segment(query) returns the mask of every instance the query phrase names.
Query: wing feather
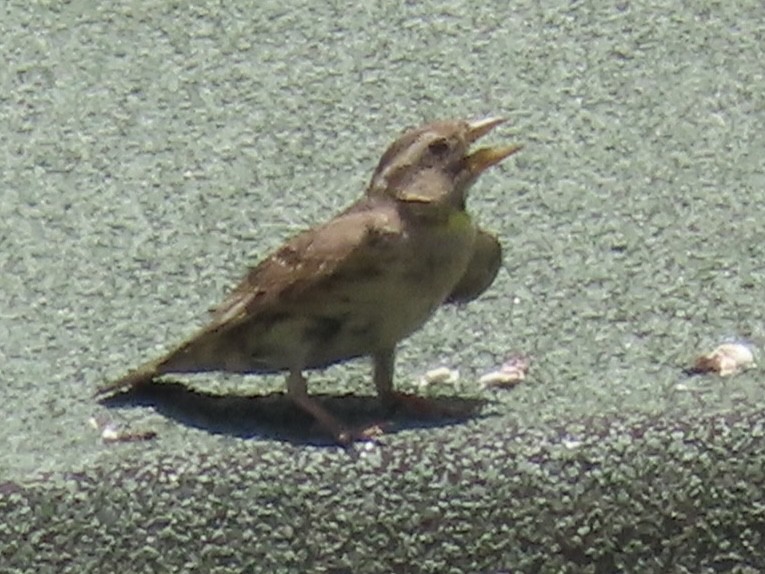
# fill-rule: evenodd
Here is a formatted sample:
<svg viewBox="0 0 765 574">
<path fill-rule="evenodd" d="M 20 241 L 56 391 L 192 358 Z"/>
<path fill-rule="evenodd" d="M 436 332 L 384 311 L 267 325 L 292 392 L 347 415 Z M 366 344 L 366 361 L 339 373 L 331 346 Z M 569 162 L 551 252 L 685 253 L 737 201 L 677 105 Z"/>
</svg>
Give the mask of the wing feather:
<svg viewBox="0 0 765 574">
<path fill-rule="evenodd" d="M 278 312 L 282 309 L 306 303 L 320 304 L 322 292 L 320 286 L 334 277 L 362 273 L 377 261 L 386 245 L 401 232 L 401 222 L 394 209 L 380 209 L 378 205 L 376 209 L 351 209 L 324 225 L 304 232 L 294 237 L 248 272 L 244 278 L 212 313 L 212 321 L 208 328 L 217 330 L 255 319 L 260 314 Z"/>
<path fill-rule="evenodd" d="M 495 235 L 479 228 L 476 237 L 471 258 L 467 268 L 444 303 L 465 304 L 479 297 L 493 282 L 499 270 L 502 260 L 502 250 L 501 245 Z"/>
</svg>

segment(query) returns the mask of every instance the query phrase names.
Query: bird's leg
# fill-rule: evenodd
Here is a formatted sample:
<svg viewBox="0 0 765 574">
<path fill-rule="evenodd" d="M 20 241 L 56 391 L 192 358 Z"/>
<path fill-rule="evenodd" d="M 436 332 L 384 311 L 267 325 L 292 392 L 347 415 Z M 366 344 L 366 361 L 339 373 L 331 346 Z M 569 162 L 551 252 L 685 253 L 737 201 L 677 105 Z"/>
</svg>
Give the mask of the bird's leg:
<svg viewBox="0 0 765 574">
<path fill-rule="evenodd" d="M 307 381 L 299 369 L 294 369 L 290 371 L 287 380 L 287 393 L 292 402 L 301 409 L 309 414 L 340 443 L 347 444 L 352 440 L 349 434 L 335 417 L 322 407 L 320 403 L 310 397 L 307 391 Z"/>
<path fill-rule="evenodd" d="M 380 350 L 373 354 L 373 366 L 374 372 L 373 377 L 376 391 L 381 402 L 385 408 L 394 407 L 399 401 L 398 393 L 393 389 L 393 382 L 395 355 L 395 348 Z"/>
<path fill-rule="evenodd" d="M 419 396 L 394 390 L 393 382 L 395 355 L 395 347 L 378 351 L 373 355 L 374 375 L 374 382 L 379 399 L 386 409 L 392 409 L 401 406 L 410 411 L 421 414 L 432 414 L 434 409 L 428 400 Z"/>
<path fill-rule="evenodd" d="M 374 383 L 380 400 L 386 410 L 401 407 L 413 414 L 438 417 L 443 416 L 453 416 L 457 414 L 451 409 L 439 406 L 429 399 L 413 394 L 394 390 L 393 384 L 395 349 L 384 349 L 373 354 L 374 376 Z"/>
</svg>

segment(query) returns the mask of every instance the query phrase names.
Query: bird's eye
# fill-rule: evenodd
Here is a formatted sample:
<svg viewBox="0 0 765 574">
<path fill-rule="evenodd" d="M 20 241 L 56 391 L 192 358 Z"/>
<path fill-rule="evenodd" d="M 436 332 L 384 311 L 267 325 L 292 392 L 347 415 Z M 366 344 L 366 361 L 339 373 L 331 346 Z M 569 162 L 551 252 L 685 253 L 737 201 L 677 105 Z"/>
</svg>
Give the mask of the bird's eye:
<svg viewBox="0 0 765 574">
<path fill-rule="evenodd" d="M 428 148 L 431 153 L 436 156 L 443 156 L 449 151 L 450 147 L 449 142 L 443 138 L 439 138 L 429 143 Z"/>
</svg>

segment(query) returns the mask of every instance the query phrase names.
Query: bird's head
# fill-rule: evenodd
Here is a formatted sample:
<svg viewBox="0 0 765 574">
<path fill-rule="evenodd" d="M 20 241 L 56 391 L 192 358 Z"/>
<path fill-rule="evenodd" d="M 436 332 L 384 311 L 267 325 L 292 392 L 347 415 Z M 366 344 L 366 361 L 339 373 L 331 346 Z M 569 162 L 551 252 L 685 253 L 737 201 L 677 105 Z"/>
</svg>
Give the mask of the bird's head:
<svg viewBox="0 0 765 574">
<path fill-rule="evenodd" d="M 464 209 L 467 192 L 482 172 L 521 149 L 520 144 L 481 148 L 471 152 L 470 145 L 506 120 L 501 118 L 487 118 L 474 121 L 444 121 L 431 123 L 405 132 L 384 153 L 372 177 L 367 192 L 370 197 L 392 197 L 398 201 L 425 207 L 434 206 Z"/>
</svg>

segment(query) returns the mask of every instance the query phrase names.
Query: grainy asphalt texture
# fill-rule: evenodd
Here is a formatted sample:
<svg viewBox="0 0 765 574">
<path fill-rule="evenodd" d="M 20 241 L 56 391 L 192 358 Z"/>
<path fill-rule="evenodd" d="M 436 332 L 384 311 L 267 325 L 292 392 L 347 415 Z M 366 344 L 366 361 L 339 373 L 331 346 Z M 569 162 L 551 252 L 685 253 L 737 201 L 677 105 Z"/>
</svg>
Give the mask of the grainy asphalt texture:
<svg viewBox="0 0 765 574">
<path fill-rule="evenodd" d="M 759 353 L 765 341 L 765 168 L 765 8 L 761 2 L 549 2 L 480 3 L 464 1 L 412 3 L 218 2 L 10 2 L 0 16 L 0 327 L 0 572 L 45 572 L 757 572 L 765 570 L 765 392 L 760 368 L 727 379 L 683 373 L 693 357 L 723 341 L 744 339 Z M 91 399 L 94 388 L 189 335 L 245 269 L 294 232 L 326 219 L 358 196 L 384 147 L 405 127 L 436 118 L 499 114 L 512 118 L 491 140 L 524 143 L 523 152 L 480 179 L 469 205 L 483 225 L 498 232 L 506 249 L 504 267 L 490 293 L 463 309 L 445 309 L 400 348 L 397 385 L 451 402 L 486 401 L 478 417 L 420 422 L 378 411 L 364 362 L 311 374 L 311 389 L 343 416 L 362 425 L 382 418 L 391 425 L 381 444 L 359 447 L 354 455 L 327 444 L 283 401 L 281 377 L 183 376 L 108 406 Z M 532 357 L 530 377 L 512 391 L 481 391 L 476 379 L 518 352 Z M 155 440 L 104 445 L 90 418 L 133 432 L 156 431 Z M 460 382 L 419 391 L 416 382 L 425 370 L 442 365 L 460 369 Z"/>
</svg>

